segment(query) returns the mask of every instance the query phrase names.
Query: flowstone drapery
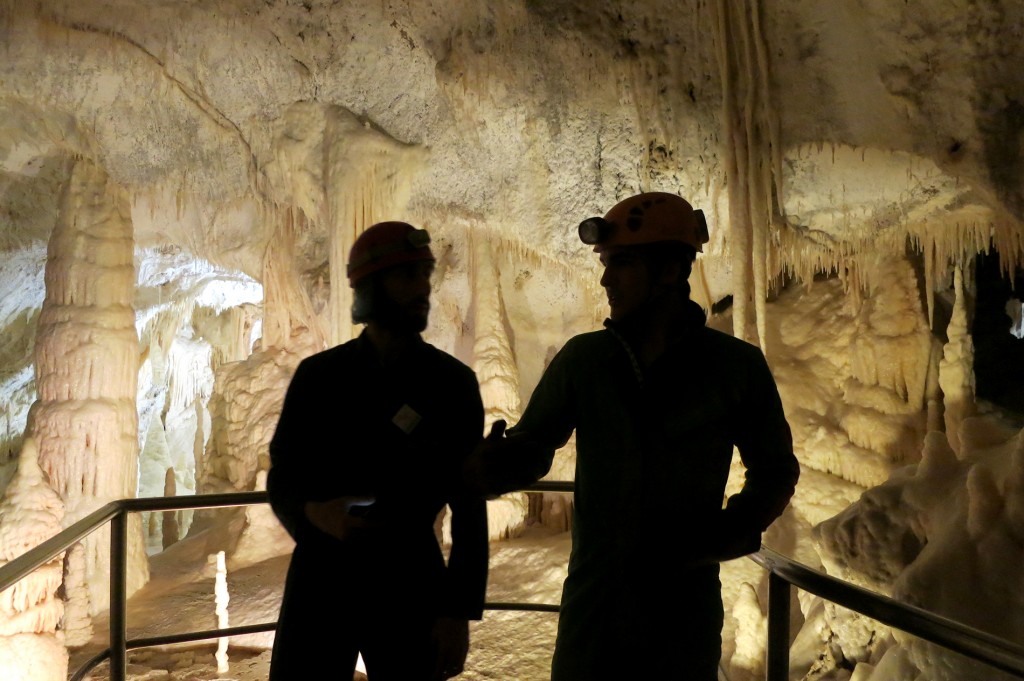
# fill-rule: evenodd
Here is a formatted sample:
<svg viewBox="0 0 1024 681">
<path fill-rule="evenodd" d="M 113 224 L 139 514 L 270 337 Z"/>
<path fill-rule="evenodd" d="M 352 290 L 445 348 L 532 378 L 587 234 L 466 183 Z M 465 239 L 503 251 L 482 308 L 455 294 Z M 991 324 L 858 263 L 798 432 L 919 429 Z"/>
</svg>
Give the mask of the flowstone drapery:
<svg viewBox="0 0 1024 681">
<path fill-rule="evenodd" d="M 489 431 L 492 424 L 499 419 L 510 425 L 518 421 L 520 410 L 518 375 L 506 328 L 507 321 L 498 276 L 498 269 L 488 239 L 474 238 L 472 270 L 475 316 L 474 325 L 473 368 L 477 375 L 485 410 L 485 431 Z M 488 503 L 489 534 L 493 538 L 502 538 L 516 535 L 522 531 L 528 509 L 526 493 L 509 493 Z"/>
</svg>

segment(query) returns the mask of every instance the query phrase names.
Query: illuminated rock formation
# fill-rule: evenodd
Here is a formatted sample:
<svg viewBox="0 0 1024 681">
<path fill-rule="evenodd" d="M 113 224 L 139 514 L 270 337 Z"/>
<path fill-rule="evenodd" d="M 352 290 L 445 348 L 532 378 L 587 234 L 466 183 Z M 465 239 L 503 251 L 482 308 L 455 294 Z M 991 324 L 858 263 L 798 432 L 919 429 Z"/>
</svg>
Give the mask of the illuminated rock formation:
<svg viewBox="0 0 1024 681">
<path fill-rule="evenodd" d="M 67 654 L 64 648 L 63 632 L 57 632 L 64 613 L 63 604 L 56 593 L 62 582 L 64 555 L 60 555 L 29 574 L 14 586 L 0 592 L 0 678 L 12 681 L 64 681 L 67 677 Z M 37 450 L 33 438 L 26 438 L 18 463 L 18 471 L 0 501 L 0 566 L 60 532 L 65 506 L 48 484 L 37 462 Z"/>
<path fill-rule="evenodd" d="M 63 498 L 69 525 L 110 501 L 137 494 L 138 449 L 136 392 L 138 363 L 138 342 L 131 299 L 134 293 L 133 238 L 125 194 L 98 167 L 84 161 L 75 164 L 62 199 L 60 216 L 50 240 L 46 271 L 46 297 L 41 310 L 35 348 L 38 399 L 29 414 L 30 430 L 39 447 L 39 463 L 51 485 Z M 83 542 L 84 580 L 77 589 L 66 589 L 67 601 L 88 604 L 68 611 L 96 613 L 108 607 L 106 580 L 110 563 L 109 528 L 92 534 Z M 130 591 L 139 588 L 149 576 L 137 517 L 131 524 L 128 562 Z M 64 623 L 69 643 L 80 642 L 90 623 L 70 620 Z"/>
<path fill-rule="evenodd" d="M 289 377 L 300 358 L 353 335 L 344 260 L 354 237 L 375 220 L 399 218 L 430 229 L 438 258 L 428 340 L 477 369 L 490 419 L 512 419 L 565 338 L 598 327 L 607 312 L 597 259 L 575 236 L 576 224 L 640 190 L 678 191 L 708 215 L 711 238 L 693 269 L 693 297 L 711 312 L 708 323 L 765 348 L 791 422 L 804 475 L 791 510 L 767 537 L 813 565 L 970 620 L 973 615 L 947 602 L 934 578 L 942 561 L 1016 604 L 1021 592 L 1001 593 L 1018 495 L 1012 446 L 978 438 L 988 423 L 1021 424 L 1018 403 L 997 400 L 974 375 L 983 347 L 972 318 L 980 303 L 979 253 L 1011 282 L 1024 260 L 1024 87 L 1020 36 L 1024 7 L 1008 0 L 979 3 L 712 0 L 683 6 L 666 0 L 381 2 L 222 0 L 206 3 L 38 0 L 0 4 L 0 491 L 14 478 L 23 441 L 36 438 L 41 466 L 67 506 L 66 524 L 112 498 L 164 494 L 171 469 L 176 494 L 259 489 L 268 464 L 266 450 Z M 800 660 L 838 678 L 856 661 L 872 679 L 942 678 L 932 651 L 803 597 Z M 204 556 L 224 549 L 233 574 L 279 560 L 291 547 L 264 509 L 178 514 L 180 541 L 162 555 L 191 555 L 187 542 L 211 527 Z M 66 641 L 76 646 L 89 639 L 89 616 L 105 607 L 105 534 L 70 551 L 65 561 Z M 729 566 L 726 653 L 738 675 L 757 668 L 764 575 Z M 529 513 L 555 530 L 571 522 L 571 501 L 549 494 Z M 517 497 L 494 511 L 493 535 L 518 534 L 528 511 Z M 987 305 L 1008 311 L 1000 332 L 1022 347 L 1020 291 Z M 573 441 L 555 456 L 551 479 L 572 477 Z M 146 578 L 141 544 L 132 543 L 132 587 Z M 150 552 L 162 549 L 160 516 L 147 537 Z M 942 517 L 933 497 L 940 489 L 955 501 Z M 1024 362 L 1008 345 L 994 366 Z M 232 587 L 232 621 L 248 605 Z M 813 531 L 871 489 L 848 513 Z M 539 579 L 556 579 L 559 570 L 536 569 Z M 1024 640 L 1015 620 L 1003 630 Z M 495 650 L 514 648 L 494 634 Z M 854 542 L 843 533 L 866 527 Z"/>
</svg>

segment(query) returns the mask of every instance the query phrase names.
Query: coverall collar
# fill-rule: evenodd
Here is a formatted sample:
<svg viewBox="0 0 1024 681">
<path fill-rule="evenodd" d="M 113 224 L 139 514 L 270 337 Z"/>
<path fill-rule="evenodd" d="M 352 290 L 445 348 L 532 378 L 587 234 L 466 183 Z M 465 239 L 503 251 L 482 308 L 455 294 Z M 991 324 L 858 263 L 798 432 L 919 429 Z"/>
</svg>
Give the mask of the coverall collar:
<svg viewBox="0 0 1024 681">
<path fill-rule="evenodd" d="M 421 335 L 417 334 L 415 340 L 412 340 L 400 356 L 396 356 L 396 360 L 386 365 L 379 350 L 375 346 L 365 327 L 356 340 L 359 353 L 369 361 L 386 368 L 399 368 L 414 361 L 427 346 Z"/>
<path fill-rule="evenodd" d="M 681 307 L 679 318 L 679 326 L 669 340 L 668 348 L 673 347 L 689 339 L 695 331 L 704 327 L 706 323 L 706 314 L 700 306 L 691 300 L 686 300 Z M 626 352 L 638 382 L 643 383 L 644 379 L 643 369 L 629 340 L 632 334 L 629 321 L 616 322 L 607 317 L 604 322 L 604 326 L 620 343 Z"/>
</svg>

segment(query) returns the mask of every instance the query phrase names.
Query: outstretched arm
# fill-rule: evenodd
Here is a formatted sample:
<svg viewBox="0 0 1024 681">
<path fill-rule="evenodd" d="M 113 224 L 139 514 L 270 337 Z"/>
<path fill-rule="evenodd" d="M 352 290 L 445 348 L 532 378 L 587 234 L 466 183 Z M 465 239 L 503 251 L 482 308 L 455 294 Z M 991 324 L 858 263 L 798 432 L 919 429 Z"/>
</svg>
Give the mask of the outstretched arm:
<svg viewBox="0 0 1024 681">
<path fill-rule="evenodd" d="M 549 470 L 556 450 L 565 445 L 575 427 L 575 400 L 564 348 L 551 362 L 534 391 L 519 423 L 503 438 L 504 422 L 496 422 L 492 432 L 473 453 L 467 462 L 465 477 L 470 488 L 490 498 L 525 487 L 543 477 Z"/>
</svg>

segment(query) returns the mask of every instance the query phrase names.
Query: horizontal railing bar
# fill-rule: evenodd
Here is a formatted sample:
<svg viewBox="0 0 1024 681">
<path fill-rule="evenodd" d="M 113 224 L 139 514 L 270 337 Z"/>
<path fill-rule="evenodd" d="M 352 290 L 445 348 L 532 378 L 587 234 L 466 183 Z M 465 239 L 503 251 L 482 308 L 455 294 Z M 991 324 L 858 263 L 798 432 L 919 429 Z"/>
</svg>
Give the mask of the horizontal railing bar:
<svg viewBox="0 0 1024 681">
<path fill-rule="evenodd" d="M 888 625 L 1015 675 L 1024 678 L 1024 647 L 912 605 L 900 602 L 819 572 L 763 546 L 760 552 L 750 557 L 761 566 L 799 588 Z"/>
<path fill-rule="evenodd" d="M 241 492 L 163 497 L 146 497 L 120 500 L 121 508 L 128 512 L 159 511 L 239 506 L 268 503 L 269 497 L 267 491 Z"/>
<path fill-rule="evenodd" d="M 570 481 L 539 481 L 523 488 L 523 491 L 534 492 L 559 492 L 572 493 L 574 490 L 574 482 Z"/>
<path fill-rule="evenodd" d="M 108 503 L 0 568 L 0 592 L 6 589 L 40 566 L 45 564 L 118 514 L 121 510 L 118 501 Z"/>
<path fill-rule="evenodd" d="M 132 512 L 239 506 L 269 502 L 266 491 L 245 492 L 167 497 L 149 497 L 117 500 L 107 504 L 0 568 L 0 592 L 9 587 L 31 572 L 97 529 L 121 512 Z"/>
<path fill-rule="evenodd" d="M 557 614 L 560 610 L 560 606 L 555 604 L 527 603 L 494 602 L 484 604 L 484 610 L 507 611 L 548 612 Z"/>
<path fill-rule="evenodd" d="M 276 630 L 277 622 L 246 625 L 236 627 L 135 639 L 127 641 L 128 650 L 209 640 L 232 636 L 269 632 Z M 555 613 L 559 612 L 559 606 L 550 604 L 495 602 L 483 605 L 485 610 L 546 612 Z M 81 681 L 87 673 L 109 658 L 111 649 L 107 648 L 85 662 L 76 672 L 70 681 Z"/>
<path fill-rule="evenodd" d="M 4 590 L 110 520 L 119 512 L 161 511 L 250 505 L 270 502 L 266 491 L 243 492 L 165 497 L 149 497 L 126 499 L 110 502 L 39 545 L 0 568 L 0 591 Z M 573 482 L 545 481 L 530 485 L 525 491 L 573 492 Z"/>
<path fill-rule="evenodd" d="M 276 629 L 277 621 L 266 623 L 184 633 L 129 640 L 127 646 L 129 650 L 140 648 L 168 645 L 211 639 L 272 631 Z M 559 606 L 552 604 L 497 602 L 484 604 L 484 610 L 559 612 Z"/>
<path fill-rule="evenodd" d="M 273 622 L 241 626 L 197 632 L 191 632 L 128 640 L 128 650 L 141 648 L 192 642 L 209 639 L 214 639 L 247 634 L 262 633 L 276 630 L 277 621 Z"/>
<path fill-rule="evenodd" d="M 202 631 L 128 640 L 126 646 L 128 650 L 216 639 L 229 636 L 242 635 L 272 631 L 276 629 L 276 622 L 251 625 L 246 625 L 223 629 Z M 90 672 L 100 664 L 110 658 L 111 651 L 108 646 L 81 665 L 69 681 L 82 681 L 86 676 Z"/>
</svg>

